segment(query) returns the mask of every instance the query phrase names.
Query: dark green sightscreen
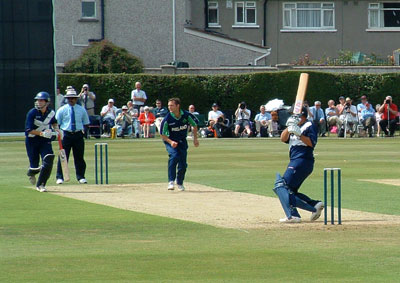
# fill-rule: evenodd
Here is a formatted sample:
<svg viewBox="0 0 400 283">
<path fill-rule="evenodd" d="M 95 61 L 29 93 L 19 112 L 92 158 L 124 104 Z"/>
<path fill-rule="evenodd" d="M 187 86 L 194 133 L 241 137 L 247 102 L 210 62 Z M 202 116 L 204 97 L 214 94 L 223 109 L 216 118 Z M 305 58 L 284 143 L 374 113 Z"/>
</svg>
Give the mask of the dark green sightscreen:
<svg viewBox="0 0 400 283">
<path fill-rule="evenodd" d="M 24 130 L 24 125 L 25 115 L 29 109 L 33 107 L 33 98 L 36 93 L 40 91 L 45 91 L 49 92 L 53 101 L 55 88 L 54 83 L 54 58 L 53 35 L 53 6 L 51 0 L 0 0 L 0 96 L 3 108 L 0 112 L 0 132 L 19 132 Z"/>
</svg>

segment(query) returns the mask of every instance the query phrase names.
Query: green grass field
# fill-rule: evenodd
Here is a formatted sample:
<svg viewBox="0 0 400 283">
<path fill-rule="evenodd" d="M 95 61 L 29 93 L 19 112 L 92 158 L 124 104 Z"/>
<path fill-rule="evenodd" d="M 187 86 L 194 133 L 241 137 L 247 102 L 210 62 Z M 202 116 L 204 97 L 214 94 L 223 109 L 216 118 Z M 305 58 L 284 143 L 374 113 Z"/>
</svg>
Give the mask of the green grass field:
<svg viewBox="0 0 400 283">
<path fill-rule="evenodd" d="M 66 198 L 48 193 L 40 193 L 30 188 L 26 173 L 28 162 L 22 138 L 0 138 L 0 145 L 0 241 L 0 282 L 77 282 L 98 281 L 127 282 L 295 282 L 399 282 L 400 246 L 398 242 L 400 227 L 393 225 L 333 226 L 329 225 L 311 229 L 300 228 L 295 225 L 283 225 L 276 228 L 244 231 L 220 228 L 128 211 Z M 314 172 L 303 185 L 301 191 L 322 200 L 323 167 L 341 167 L 343 188 L 342 204 L 344 208 L 379 213 L 400 215 L 399 187 L 362 182 L 358 179 L 399 179 L 400 155 L 398 139 L 345 139 L 328 138 L 319 140 L 316 150 L 316 162 Z M 190 147 L 187 181 L 230 190 L 269 196 L 274 196 L 272 189 L 276 171 L 283 173 L 288 161 L 288 147 L 276 139 L 201 139 L 199 148 Z M 106 140 L 109 144 L 110 182 L 114 184 L 166 182 L 167 155 L 161 140 Z M 94 144 L 98 140 L 89 140 L 86 144 L 87 178 L 90 184 L 94 184 Z M 55 167 L 49 184 L 55 185 Z"/>
</svg>

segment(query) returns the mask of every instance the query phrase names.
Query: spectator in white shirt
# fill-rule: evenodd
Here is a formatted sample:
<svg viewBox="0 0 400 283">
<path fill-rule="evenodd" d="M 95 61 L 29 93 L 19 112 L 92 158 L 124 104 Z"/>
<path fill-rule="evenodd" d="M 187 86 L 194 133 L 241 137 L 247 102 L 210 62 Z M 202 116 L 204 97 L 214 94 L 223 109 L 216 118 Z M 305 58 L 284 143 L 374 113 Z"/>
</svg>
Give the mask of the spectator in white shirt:
<svg viewBox="0 0 400 283">
<path fill-rule="evenodd" d="M 221 111 L 217 110 L 220 108 L 219 107 L 217 103 L 213 103 L 212 106 L 212 112 L 211 110 L 208 114 L 208 122 L 210 127 L 213 128 L 213 127 L 217 122 L 218 124 L 218 120 L 223 121 L 224 119 L 224 115 Z"/>
<path fill-rule="evenodd" d="M 134 108 L 139 110 L 140 108 L 140 107 L 144 106 L 147 99 L 146 93 L 142 90 L 141 89 L 141 84 L 140 82 L 136 82 L 135 85 L 135 91 L 134 89 L 131 93 L 131 97 L 133 104 L 133 106 Z"/>
<path fill-rule="evenodd" d="M 260 108 L 260 113 L 256 115 L 255 119 L 254 120 L 256 125 L 256 129 L 258 133 L 257 136 L 258 137 L 264 136 L 268 136 L 267 129 L 269 125 L 272 118 L 271 114 L 267 112 L 264 105 L 261 105 Z"/>
<path fill-rule="evenodd" d="M 102 118 L 105 136 L 109 136 L 111 128 L 115 126 L 116 113 L 118 109 L 114 106 L 114 101 L 113 99 L 109 99 L 108 102 L 108 104 L 104 106 L 103 107 L 100 114 Z"/>
</svg>

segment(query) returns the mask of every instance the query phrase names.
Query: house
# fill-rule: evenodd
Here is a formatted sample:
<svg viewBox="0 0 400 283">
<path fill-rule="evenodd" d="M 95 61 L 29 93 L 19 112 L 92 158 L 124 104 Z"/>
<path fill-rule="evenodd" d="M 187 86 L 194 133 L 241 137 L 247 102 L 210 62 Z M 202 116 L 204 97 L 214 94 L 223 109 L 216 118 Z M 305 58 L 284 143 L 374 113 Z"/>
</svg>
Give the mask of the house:
<svg viewBox="0 0 400 283">
<path fill-rule="evenodd" d="M 327 56 L 333 58 L 338 56 L 338 51 L 343 50 L 358 51 L 368 54 L 374 54 L 380 57 L 384 58 L 400 47 L 400 1 L 349 1 L 345 0 L 329 1 L 317 1 L 267 0 L 214 0 L 210 1 L 192 1 L 192 25 L 196 27 L 214 31 L 225 35 L 271 48 L 271 53 L 267 58 L 266 65 L 272 65 L 292 62 L 308 54 L 311 59 L 318 59 Z M 208 13 L 201 13 L 204 9 Z"/>
<path fill-rule="evenodd" d="M 190 67 L 202 67 L 234 65 L 239 66 L 254 64 L 265 65 L 266 58 L 270 53 L 270 48 L 258 42 L 253 41 L 249 42 L 230 35 L 219 33 L 191 24 L 200 18 L 199 13 L 204 15 L 204 9 L 199 11 L 193 9 L 202 8 L 196 4 L 202 0 L 62 0 L 54 1 L 56 55 L 56 64 L 60 68 L 69 60 L 77 58 L 85 47 L 92 41 L 106 39 L 123 48 L 141 59 L 147 68 L 157 67 L 176 61 L 188 62 Z"/>
</svg>

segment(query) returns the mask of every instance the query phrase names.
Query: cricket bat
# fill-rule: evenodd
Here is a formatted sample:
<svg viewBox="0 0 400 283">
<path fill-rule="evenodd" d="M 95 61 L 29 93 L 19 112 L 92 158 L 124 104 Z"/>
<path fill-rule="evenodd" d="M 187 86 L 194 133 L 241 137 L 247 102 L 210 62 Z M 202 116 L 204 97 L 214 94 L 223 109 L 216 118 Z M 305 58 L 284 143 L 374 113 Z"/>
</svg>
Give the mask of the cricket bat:
<svg viewBox="0 0 400 283">
<path fill-rule="evenodd" d="M 59 159 L 60 159 L 63 176 L 65 182 L 67 182 L 70 180 L 70 176 L 69 172 L 68 163 L 65 151 L 63 148 L 61 138 L 60 134 L 59 136 L 58 134 L 59 152 Z"/>
<path fill-rule="evenodd" d="M 297 115 L 301 114 L 302 110 L 303 103 L 305 98 L 307 88 L 309 75 L 307 74 L 309 73 L 301 73 L 300 76 L 297 94 L 293 111 L 293 114 Z"/>
</svg>

